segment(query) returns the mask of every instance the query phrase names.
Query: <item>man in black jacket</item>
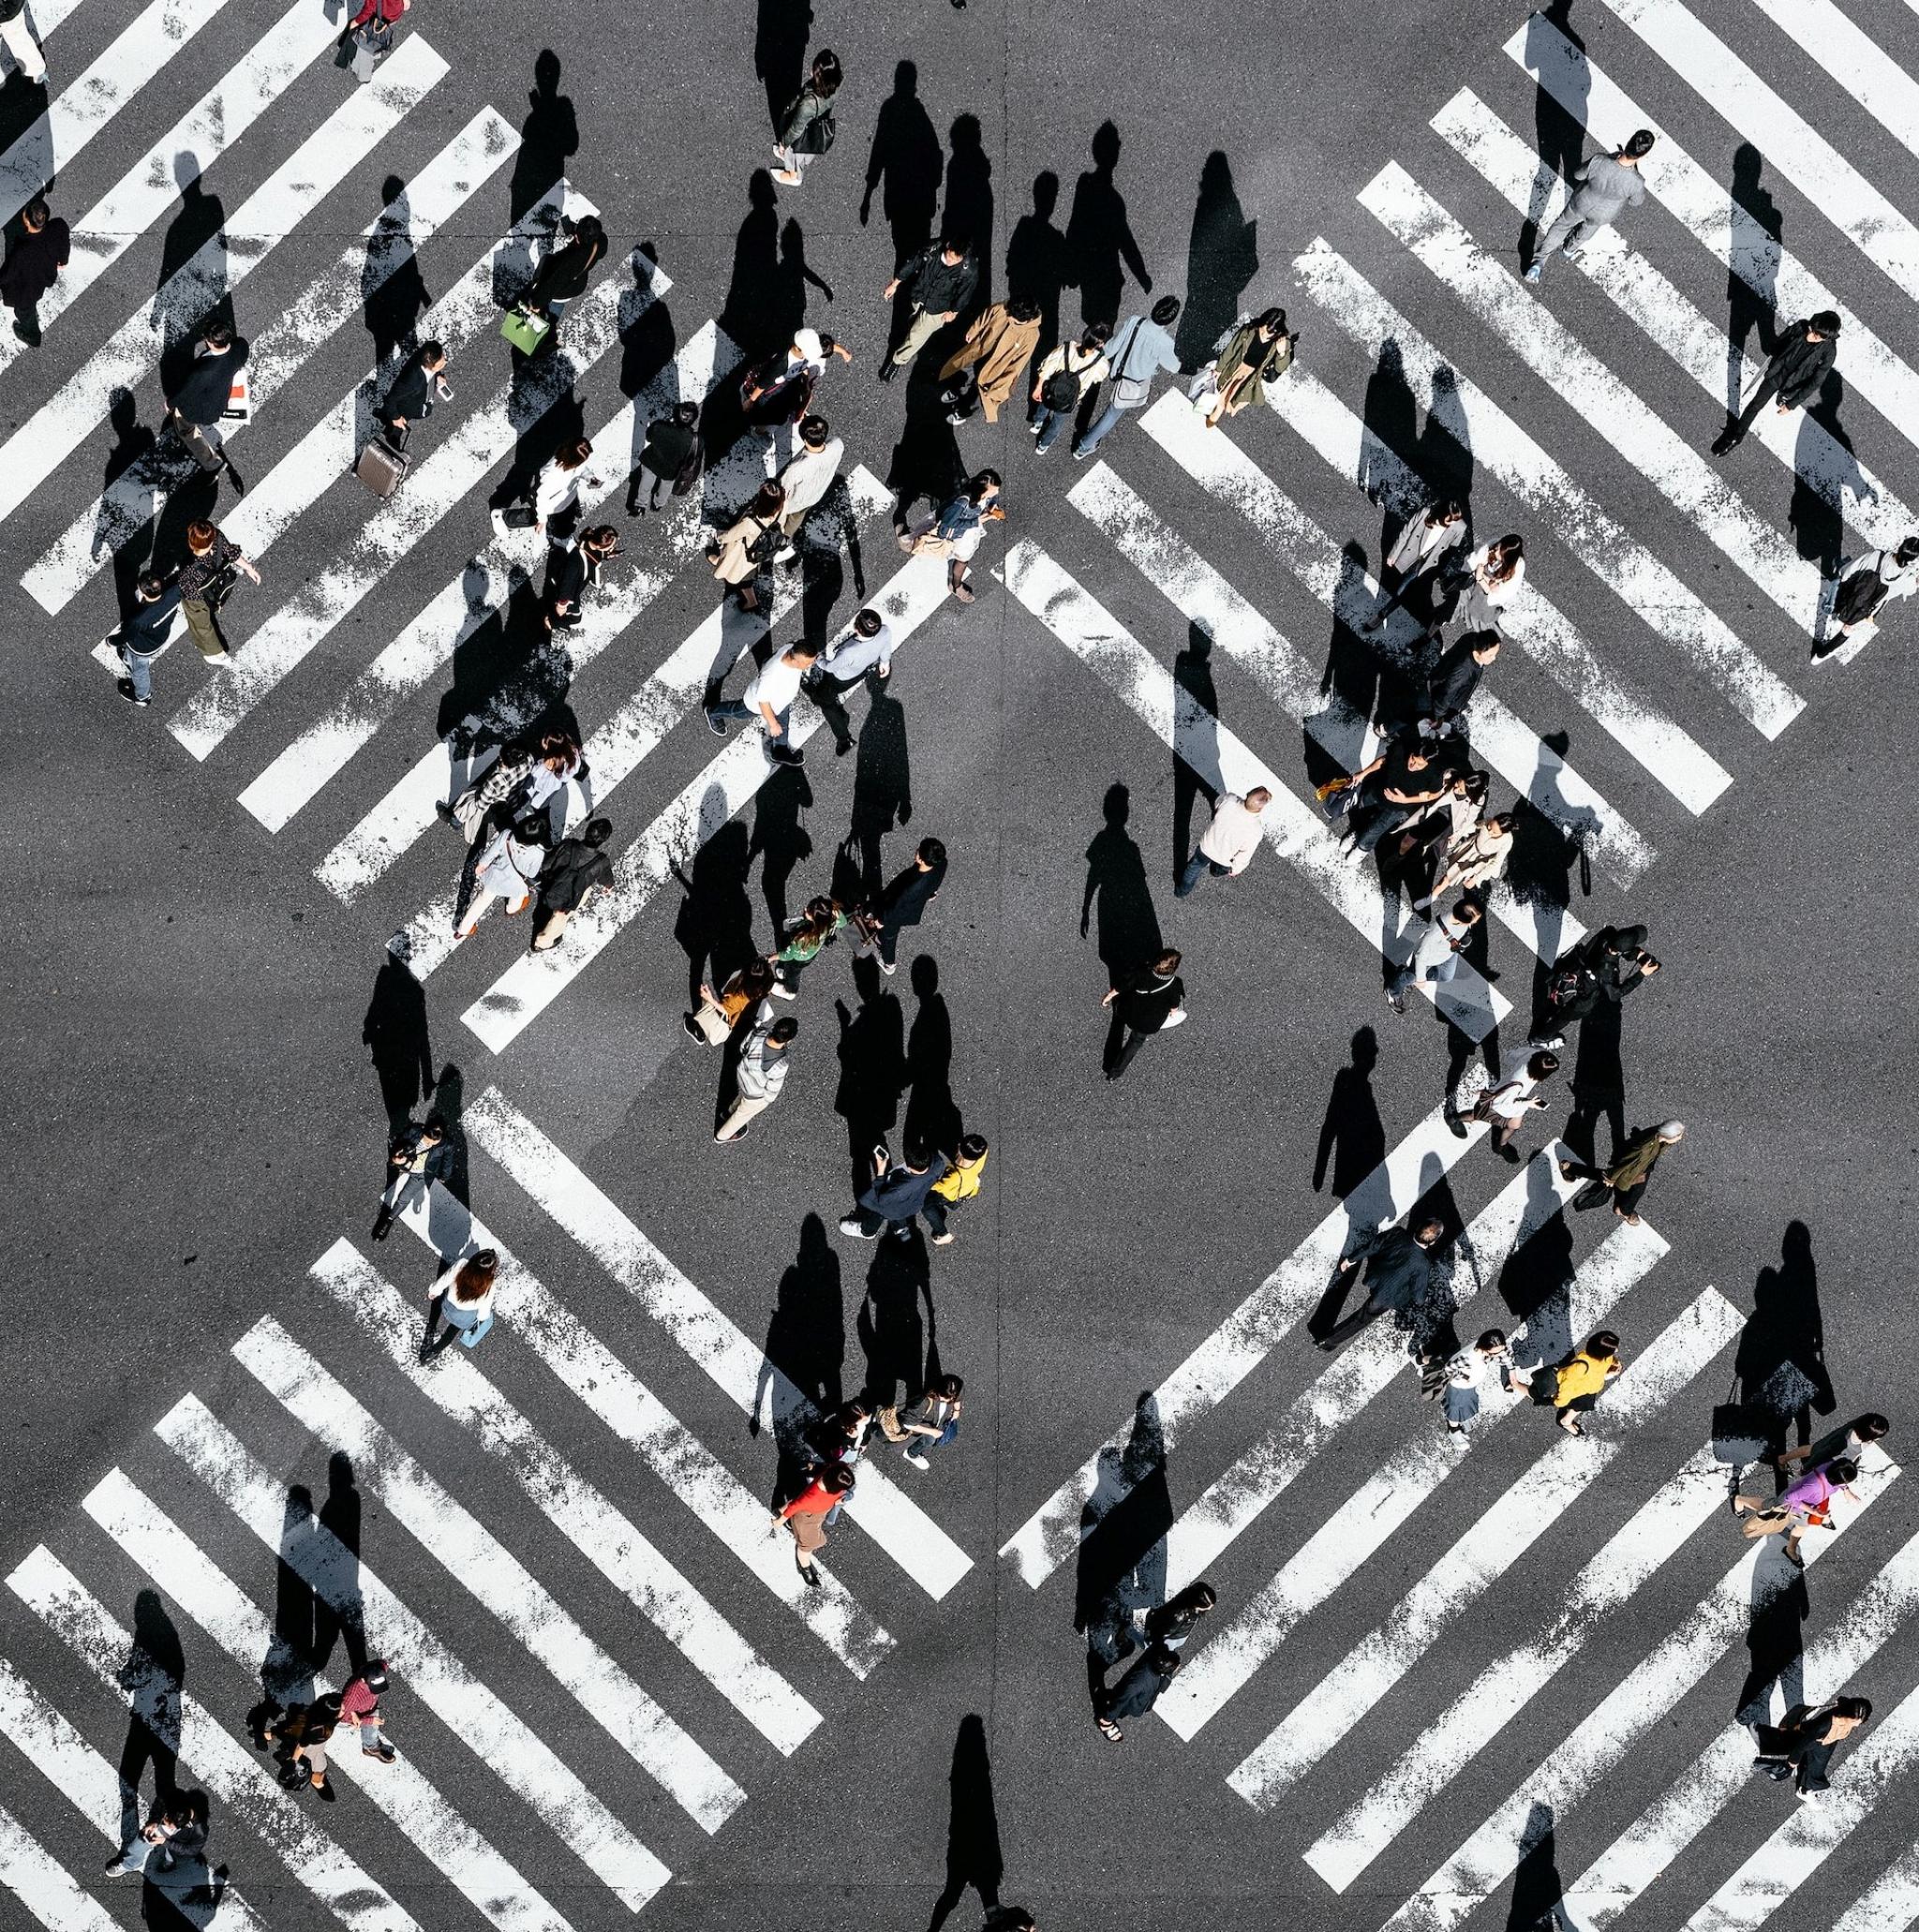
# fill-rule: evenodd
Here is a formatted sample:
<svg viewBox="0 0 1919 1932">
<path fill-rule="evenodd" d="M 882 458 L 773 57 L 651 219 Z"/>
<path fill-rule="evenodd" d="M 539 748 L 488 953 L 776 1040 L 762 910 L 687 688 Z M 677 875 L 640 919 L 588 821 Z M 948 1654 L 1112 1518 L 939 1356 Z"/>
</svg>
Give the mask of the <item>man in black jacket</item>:
<svg viewBox="0 0 1919 1932">
<path fill-rule="evenodd" d="M 1428 716 L 1439 727 L 1450 726 L 1466 714 L 1482 676 L 1498 656 L 1501 640 L 1497 631 L 1468 632 L 1443 653 L 1433 666 L 1428 684 Z"/>
<path fill-rule="evenodd" d="M 883 296 L 890 302 L 903 287 L 913 313 L 903 339 L 881 364 L 880 380 L 890 380 L 899 368 L 911 362 L 941 328 L 956 320 L 971 299 L 978 282 L 978 264 L 964 242 L 948 237 L 919 251 L 885 288 Z"/>
<path fill-rule="evenodd" d="M 1727 426 L 1712 446 L 1715 454 L 1726 454 L 1742 441 L 1768 400 L 1777 397 L 1778 411 L 1782 415 L 1814 402 L 1835 364 L 1841 320 L 1836 312 L 1821 311 L 1784 329 L 1757 390 L 1737 419 Z"/>
<path fill-rule="evenodd" d="M 244 494 L 245 484 L 225 453 L 218 424 L 230 402 L 232 382 L 246 363 L 250 345 L 223 321 L 216 319 L 204 328 L 190 362 L 170 395 L 167 422 L 203 470 L 216 474 L 224 467 L 236 491 Z"/>
<path fill-rule="evenodd" d="M 1177 949 L 1168 949 L 1106 995 L 1101 1004 L 1115 1006 L 1115 1024 L 1108 1043 L 1106 1076 L 1109 1081 L 1121 1078 L 1148 1038 L 1185 1022 L 1184 986 L 1178 974 L 1183 957 Z"/>
<path fill-rule="evenodd" d="M 437 400 L 449 399 L 451 393 L 442 379 L 449 359 L 445 347 L 436 339 L 422 343 L 406 361 L 388 391 L 379 413 L 380 422 L 390 432 L 398 431 L 402 437 L 412 426 L 424 421 L 431 412 Z"/>
<path fill-rule="evenodd" d="M 558 945 L 567 922 L 594 890 L 610 890 L 614 881 L 613 866 L 602 849 L 613 832 L 610 820 L 596 817 L 586 825 L 581 836 L 561 840 L 543 863 L 536 880 L 538 899 L 530 950 L 546 951 Z"/>
<path fill-rule="evenodd" d="M 1321 1349 L 1331 1350 L 1384 1315 L 1416 1308 L 1428 1294 L 1434 1265 L 1433 1252 L 1444 1234 L 1443 1223 L 1430 1218 L 1414 1229 L 1392 1226 L 1379 1232 L 1339 1261 L 1338 1268 L 1342 1277 L 1364 1263 L 1367 1295 L 1361 1307 L 1335 1325 L 1317 1344 Z"/>
<path fill-rule="evenodd" d="M 583 621 L 586 588 L 600 582 L 603 566 L 618 554 L 617 533 L 612 525 L 602 525 L 584 531 L 575 544 L 556 543 L 549 547 L 543 593 L 543 626 L 550 633 L 558 630 L 578 628 Z"/>
<path fill-rule="evenodd" d="M 900 930 L 917 923 L 942 886 L 947 869 L 946 852 L 940 839 L 929 837 L 920 842 L 914 864 L 899 874 L 859 914 L 862 950 L 868 943 L 876 945 L 881 971 L 890 976 L 896 972 L 896 949 Z"/>
<path fill-rule="evenodd" d="M 0 302 L 14 312 L 13 333 L 27 347 L 38 347 L 42 341 L 37 305 L 52 290 L 69 259 L 70 232 L 66 219 L 52 216 L 47 200 L 37 195 L 22 211 L 22 232 L 9 245 L 0 274 Z"/>
</svg>

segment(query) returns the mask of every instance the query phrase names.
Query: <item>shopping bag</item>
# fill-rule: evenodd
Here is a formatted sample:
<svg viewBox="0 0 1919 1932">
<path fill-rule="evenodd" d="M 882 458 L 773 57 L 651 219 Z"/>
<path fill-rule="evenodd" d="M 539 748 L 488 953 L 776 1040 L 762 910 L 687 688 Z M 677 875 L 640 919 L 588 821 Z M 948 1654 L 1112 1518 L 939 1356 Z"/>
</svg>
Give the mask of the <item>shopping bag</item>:
<svg viewBox="0 0 1919 1932">
<path fill-rule="evenodd" d="M 511 344 L 524 354 L 531 355 L 550 333 L 551 323 L 543 317 L 514 309 L 509 312 L 502 322 L 500 334 Z"/>
</svg>

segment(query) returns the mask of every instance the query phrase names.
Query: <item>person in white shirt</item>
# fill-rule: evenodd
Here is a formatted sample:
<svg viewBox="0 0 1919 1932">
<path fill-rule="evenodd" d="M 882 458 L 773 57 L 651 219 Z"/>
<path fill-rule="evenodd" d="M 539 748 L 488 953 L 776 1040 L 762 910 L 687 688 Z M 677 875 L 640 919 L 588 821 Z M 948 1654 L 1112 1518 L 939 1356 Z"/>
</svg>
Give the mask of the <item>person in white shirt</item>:
<svg viewBox="0 0 1919 1932">
<path fill-rule="evenodd" d="M 737 1063 L 736 1098 L 714 1133 L 715 1142 L 729 1142 L 744 1137 L 750 1123 L 774 1103 L 783 1087 L 789 1065 L 787 1048 L 799 1030 L 797 1019 L 790 1016 L 777 1018 L 770 999 L 761 1003 L 741 1048 Z"/>
<path fill-rule="evenodd" d="M 1517 598 L 1525 583 L 1526 565 L 1523 536 L 1513 532 L 1469 553 L 1464 568 L 1464 588 L 1449 608 L 1438 607 L 1424 634 L 1424 642 L 1438 636 L 1447 623 L 1456 622 L 1465 632 L 1498 632 L 1498 614 Z"/>
<path fill-rule="evenodd" d="M 1452 980 L 1461 967 L 1464 950 L 1482 917 L 1480 906 L 1472 899 L 1461 899 L 1450 911 L 1421 923 L 1423 928 L 1411 956 L 1389 984 L 1386 996 L 1395 1014 L 1405 1014 L 1406 994 L 1416 982 L 1439 985 Z"/>
<path fill-rule="evenodd" d="M 717 701 L 706 708 L 708 728 L 723 737 L 728 721 L 761 721 L 766 729 L 766 747 L 768 759 L 779 764 L 799 764 L 804 754 L 790 743 L 790 714 L 807 671 L 815 663 L 818 653 L 804 638 L 761 666 L 740 699 Z"/>
<path fill-rule="evenodd" d="M 805 678 L 804 689 L 834 733 L 836 755 L 844 756 L 855 745 L 850 720 L 842 701 L 843 695 L 872 676 L 884 680 L 890 676 L 890 660 L 895 645 L 894 633 L 878 610 L 869 606 L 858 611 L 848 629 L 829 646 Z"/>
<path fill-rule="evenodd" d="M 780 519 L 780 529 L 793 551 L 793 561 L 797 561 L 796 537 L 810 512 L 821 501 L 836 477 L 844 455 L 844 440 L 832 435 L 826 418 L 811 414 L 803 418 L 797 427 L 799 450 L 779 473 L 778 480 L 785 493 L 784 510 Z"/>
<path fill-rule="evenodd" d="M 1184 867 L 1175 890 L 1178 898 L 1189 897 L 1209 871 L 1216 877 L 1237 876 L 1246 869 L 1260 841 L 1259 819 L 1272 795 L 1268 787 L 1257 786 L 1244 795 L 1224 793 L 1216 798 L 1212 821 Z"/>
<path fill-rule="evenodd" d="M 478 858 L 468 900 L 455 915 L 455 934 L 462 939 L 473 933 L 488 901 L 496 896 L 506 899 L 508 914 L 522 913 L 530 902 L 533 884 L 547 859 L 554 838 L 550 819 L 545 810 L 531 811 L 495 834 Z"/>
<path fill-rule="evenodd" d="M 592 443 L 582 436 L 563 445 L 541 470 L 535 482 L 530 509 L 523 504 L 493 510 L 492 519 L 496 534 L 503 540 L 513 528 L 529 528 L 543 530 L 554 544 L 570 545 L 579 521 L 579 493 L 584 484 L 600 489 L 600 480 L 589 475 L 587 466 L 592 453 Z"/>
<path fill-rule="evenodd" d="M 1474 1118 L 1492 1122 L 1494 1148 L 1509 1162 L 1516 1166 L 1521 1158 L 1512 1145 L 1528 1111 L 1544 1109 L 1550 1103 L 1535 1090 L 1559 1069 L 1557 1054 L 1527 1044 L 1510 1051 L 1502 1064 L 1499 1080 L 1484 1092 L 1474 1107 Z"/>
</svg>

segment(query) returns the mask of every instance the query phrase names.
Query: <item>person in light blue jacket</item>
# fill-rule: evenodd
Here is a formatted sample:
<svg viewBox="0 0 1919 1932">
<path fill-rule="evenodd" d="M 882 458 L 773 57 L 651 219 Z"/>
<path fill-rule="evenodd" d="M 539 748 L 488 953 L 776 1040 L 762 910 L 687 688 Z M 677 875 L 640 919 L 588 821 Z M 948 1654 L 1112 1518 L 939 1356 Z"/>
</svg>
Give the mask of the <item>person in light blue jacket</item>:
<svg viewBox="0 0 1919 1932">
<path fill-rule="evenodd" d="M 1106 408 L 1073 449 L 1075 460 L 1084 460 L 1118 424 L 1123 412 L 1139 408 L 1147 399 L 1153 376 L 1162 371 L 1176 373 L 1181 366 L 1170 331 L 1182 309 L 1179 297 L 1167 296 L 1154 303 L 1148 318 L 1137 314 L 1122 324 L 1108 347 L 1110 391 Z"/>
</svg>

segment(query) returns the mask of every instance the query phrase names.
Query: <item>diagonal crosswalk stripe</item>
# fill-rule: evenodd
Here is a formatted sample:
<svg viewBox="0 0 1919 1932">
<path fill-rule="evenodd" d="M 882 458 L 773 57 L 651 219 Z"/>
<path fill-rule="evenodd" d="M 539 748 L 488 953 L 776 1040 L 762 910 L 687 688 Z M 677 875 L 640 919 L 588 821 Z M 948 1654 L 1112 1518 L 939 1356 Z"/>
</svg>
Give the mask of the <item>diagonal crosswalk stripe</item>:
<svg viewBox="0 0 1919 1932">
<path fill-rule="evenodd" d="M 1394 1914 L 1391 1925 L 1427 1932 L 1456 1926 L 1515 1869 L 1533 1846 L 1527 1820 L 1543 1815 L 1562 1820 L 1621 1757 L 1748 1628 L 1751 1616 L 1782 1585 L 1776 1567 L 1763 1588 L 1754 1588 L 1764 1550 L 1755 1546 L 1603 1700 L 1596 1709 Z M 1461 1700 L 1441 1725 L 1465 1717 L 1472 1736 L 1444 1747 L 1438 1730 L 1429 1731 L 1416 1751 L 1424 1765 L 1425 1790 L 1417 1793 L 1398 1784 L 1398 1766 L 1388 1776 L 1392 1809 L 1413 1815 L 1469 1761 L 1480 1731 L 1495 1731 L 1544 1682 L 1535 1666 L 1557 1670 L 1559 1658 L 1537 1642 L 1513 1656 L 1510 1675 L 1499 1666 L 1475 1687 L 1485 1702 L 1475 1718 Z M 1597 1610 L 1602 1598 L 1623 1603 L 1631 1594 L 1615 1584 L 1597 1594 L 1586 1586 L 1609 1562 L 1626 1579 L 1643 1580 L 1671 1550 L 1660 1528 L 1640 1529 L 1657 1510 L 1674 1515 L 1670 1484 L 1581 1572 L 1574 1598 Z M 1307 1850 L 1307 1863 L 1343 1891 L 1391 1838 L 1367 1846 L 1346 1834 L 1349 1823 L 1373 1824 L 1369 1798 Z M 1863 1456 L 1858 1507 L 1835 1515 L 1835 1533 L 1844 1534 L 1899 1472 L 1874 1446 Z M 1694 1459 L 1694 1483 L 1704 1497 L 1694 1512 L 1699 1522 L 1719 1514 L 1725 1477 L 1708 1444 Z M 1835 1545 L 1830 1534 L 1804 1552 L 1809 1565 Z M 1653 1538 L 1653 1548 L 1638 1553 L 1628 1544 L 1635 1530 Z M 1562 1619 L 1555 1627 L 1555 1647 L 1577 1641 Z"/>
<path fill-rule="evenodd" d="M 1501 626 L 1525 654 L 1582 706 L 1611 736 L 1694 815 L 1702 814 L 1732 781 L 1730 774 L 1685 731 L 1619 683 L 1588 643 L 1529 578 L 1523 594 L 1501 613 Z M 1275 394 L 1272 408 L 1307 445 L 1391 514 L 1402 519 L 1420 514 L 1437 493 L 1430 487 L 1336 395 L 1307 370 L 1296 365 Z M 1636 860 L 1642 871 L 1655 854 L 1644 840 L 1618 856 Z M 1550 776 L 1557 767 L 1545 761 L 1542 771 Z M 1147 414 L 1150 428 L 1157 407 Z"/>
<path fill-rule="evenodd" d="M 457 214 L 519 147 L 519 136 L 490 108 L 482 110 L 405 187 L 403 222 L 387 208 L 333 264 L 251 335 L 247 375 L 254 417 L 289 385 L 309 358 L 339 329 L 362 319 L 365 305 L 393 276 L 414 260 L 418 245 Z M 49 614 L 59 614 L 126 542 L 133 541 L 156 514 L 173 489 L 199 472 L 191 456 L 167 438 L 139 458 L 80 514 L 20 579 L 22 586 Z M 236 422 L 222 430 L 228 446 L 248 426 Z"/>
<path fill-rule="evenodd" d="M 636 250 L 628 264 L 643 284 L 637 291 L 620 276 L 609 273 L 568 310 L 563 341 L 529 364 L 520 380 L 504 385 L 410 473 L 405 487 L 384 501 L 349 543 L 345 555 L 312 577 L 236 649 L 232 666 L 208 678 L 167 725 L 192 756 L 204 762 L 237 724 L 335 630 L 439 521 L 477 490 L 490 470 L 512 452 L 516 439 L 556 406 L 646 309 L 670 290 L 671 281 Z M 230 521 L 229 535 L 248 549 L 245 516 Z"/>
<path fill-rule="evenodd" d="M 1004 572 L 1010 592 L 1209 784 L 1242 793 L 1262 784 L 1273 795 L 1259 822 L 1266 842 L 1372 945 L 1379 945 L 1395 964 L 1404 963 L 1412 949 L 1371 868 L 1355 865 L 1339 854 L 1324 823 L 1172 677 L 1171 674 L 1052 559 L 1028 541 L 1010 550 Z M 1467 961 L 1450 982 L 1415 982 L 1443 1018 L 1473 1039 L 1483 1039 L 1511 1009 Z"/>
<path fill-rule="evenodd" d="M 293 1675 L 319 1694 L 336 1687 L 305 1672 L 255 1603 L 116 1467 L 82 1500 L 82 1508 L 148 1577 L 245 1671 L 260 1669 L 261 1659 L 282 1655 Z M 571 1932 L 567 1922 L 506 1858 L 466 1822 L 461 1806 L 452 1804 L 405 1755 L 364 1773 L 350 1741 L 331 1757 L 332 1769 L 359 1785 L 364 1793 L 471 1905 L 502 1932 Z"/>
<path fill-rule="evenodd" d="M 822 1586 L 811 1589 L 800 1578 L 789 1553 L 767 1537 L 768 1506 L 751 1493 L 619 1360 L 575 1319 L 493 1231 L 437 1184 L 430 1200 L 410 1202 L 399 1218 L 442 1262 L 490 1247 L 499 1257 L 498 1292 L 511 1297 L 514 1331 L 561 1383 L 643 1459 L 662 1483 L 862 1682 L 894 1646 L 894 1639 L 853 1598 L 827 1566 L 816 1564 Z"/>
<path fill-rule="evenodd" d="M 1648 112 L 1543 16 L 1536 14 L 1505 43 L 1508 55 L 1535 74 L 1540 87 L 1570 114 L 1595 127 L 1654 130 L 1659 141 L 1644 168 L 1649 190 L 1718 262 L 1787 320 L 1831 308 L 1844 319 L 1845 377 L 1907 440 L 1919 444 L 1919 373 L 1843 303 L 1763 225 Z"/>
<path fill-rule="evenodd" d="M 166 343 L 189 334 L 224 293 L 237 288 L 354 173 L 447 71 L 447 64 L 417 35 L 406 40 L 379 70 L 372 83 L 349 97 L 235 212 L 230 223 L 170 277 L 153 303 L 129 318 L 66 384 L 0 445 L 0 520 L 11 514 L 67 459 L 107 414 L 116 392 L 133 389 L 159 364 Z"/>
<path fill-rule="evenodd" d="M 770 1388 L 775 1425 L 805 1422 L 816 1414 L 811 1403 L 715 1302 L 683 1274 L 614 1202 L 529 1120 L 490 1086 L 462 1120 L 470 1141 L 490 1156 L 535 1204 L 598 1261 L 751 1420 L 758 1414 L 762 1386 Z M 844 1511 L 937 1601 L 943 1599 L 973 1566 L 970 1557 L 882 1470 L 869 1462 L 859 1474 L 857 1492 L 844 1506 Z"/>
<path fill-rule="evenodd" d="M 342 1618 L 360 1613 L 404 1667 L 408 1689 L 474 1752 L 631 1911 L 638 1912 L 670 1877 L 665 1867 L 558 1756 L 536 1728 L 524 1722 L 394 1594 L 357 1553 L 346 1549 L 313 1514 L 290 1523 L 288 1486 L 197 1398 L 189 1394 L 156 1423 L 155 1433 L 271 1553 Z"/>
<path fill-rule="evenodd" d="M 233 1345 L 234 1358 L 328 1448 L 352 1454 L 361 1478 L 382 1497 L 391 1514 L 560 1682 L 578 1703 L 707 1833 L 715 1832 L 744 1800 L 745 1792 L 575 1620 L 507 1547 L 454 1499 L 326 1369 L 270 1315 L 258 1322 Z"/>
<path fill-rule="evenodd" d="M 524 955 L 462 1014 L 463 1023 L 495 1053 L 502 1053 L 647 905 L 678 865 L 749 803 L 775 769 L 766 756 L 763 727 L 755 722 L 732 740 L 616 861 L 614 885 L 573 914 L 563 946 Z M 904 567 L 869 602 L 883 613 L 900 646 L 947 600 L 947 571 L 938 559 L 919 557 Z M 795 705 L 789 728 L 792 745 L 802 749 L 821 723 L 818 714 L 803 696 Z"/>
<path fill-rule="evenodd" d="M 1777 737 L 1804 704 L 1728 626 L 1614 519 L 1479 386 L 1440 357 L 1431 344 L 1322 238 L 1295 261 L 1295 268 L 1317 301 L 1344 331 L 1376 357 L 1390 341 L 1397 345 L 1409 380 L 1429 388 L 1439 367 L 1446 367 L 1469 432 L 1472 456 L 1540 517 L 1585 567 L 1720 690 L 1730 703 L 1767 737 Z"/>
<path fill-rule="evenodd" d="M 1761 151 L 1795 188 L 1908 295 L 1919 300 L 1919 228 L 1727 45 L 1676 0 L 1602 0 L 1605 5 L 1705 101 L 1706 105 Z"/>
<path fill-rule="evenodd" d="M 48 1932 L 116 1932 L 116 1923 L 7 1811 L 0 1807 L 0 1886 L 5 1886 Z"/>
<path fill-rule="evenodd" d="M 1744 1319 L 1717 1290 L 1706 1289 L 1627 1368 L 1606 1398 L 1611 1435 L 1558 1438 L 1520 1479 L 1480 1513 L 1469 1528 L 1356 1647 L 1294 1706 L 1228 1776 L 1227 1782 L 1257 1809 L 1268 1811 L 1413 1670 L 1447 1625 L 1455 1620 L 1556 1523 L 1623 1449 L 1627 1433 L 1657 1412 L 1709 1364 L 1735 1335 Z M 1329 1535 L 1318 1563 L 1291 1563 L 1203 1650 L 1174 1688 L 1196 1677 L 1195 1693 L 1155 1707 L 1188 1739 L 1223 1705 L 1247 1672 L 1246 1654 L 1255 1669 L 1277 1649 L 1261 1621 L 1270 1602 L 1316 1604 L 1358 1567 Z M 1423 1497 L 1472 1445 L 1441 1435 L 1401 1458 L 1391 1473 Z M 1516 1403 L 1475 1425 L 1480 1432 L 1521 1405 Z M 1580 1315 L 1575 1333 L 1596 1325 Z M 1378 1546 L 1369 1536 L 1363 1553 Z"/>
<path fill-rule="evenodd" d="M 528 585 L 547 547 L 539 531 L 514 531 L 490 544 L 410 622 L 348 687 L 319 721 L 303 730 L 240 795 L 240 803 L 271 831 L 279 832 L 364 747 L 405 700 L 440 672 L 477 632 L 497 617 L 510 598 Z M 662 374 L 591 438 L 598 450 L 630 446 L 634 415 L 644 421 L 685 396 L 700 401 L 739 357 L 736 347 L 710 321 L 702 327 Z M 584 624 L 567 634 L 562 647 L 573 676 L 603 649 L 664 585 L 660 572 L 640 566 L 588 602 Z M 620 465 L 608 462 L 602 488 L 582 492 L 582 511 L 588 515 L 625 480 Z"/>
<path fill-rule="evenodd" d="M 1911 153 L 1919 156 L 1919 82 L 1830 0 L 1752 0 L 1759 8 Z"/>
<path fill-rule="evenodd" d="M 1505 264 L 1496 261 L 1477 245 L 1469 232 L 1396 163 L 1389 162 L 1359 193 L 1359 201 L 1486 326 L 1679 512 L 1802 632 L 1810 632 L 1818 614 L 1820 577 L 1778 530 L 1740 498 L 1705 454 L 1674 431 L 1628 383 L 1580 342 Z"/>
<path fill-rule="evenodd" d="M 412 1337 L 418 1330 L 420 1313 L 344 1239 L 316 1263 L 310 1274 L 370 1336 L 411 1382 L 510 1467 L 528 1499 L 766 1740 L 789 1756 L 820 1723 L 820 1715 L 597 1487 L 586 1479 L 471 1362 L 455 1358 L 421 1363 Z"/>
<path fill-rule="evenodd" d="M 1566 1902 L 1581 1932 L 1601 1932 L 1633 1906 L 1695 1838 L 1751 1783 L 1754 1745 L 1751 1731 L 1734 1722 L 1565 1891 Z M 1807 1702 L 1815 1703 L 1847 1689 L 1919 1605 L 1919 1536 L 1908 1541 L 1828 1630 L 1814 1638 L 1800 1663 Z M 1852 1765 L 1848 1763 L 1847 1784 L 1852 1783 Z"/>
<path fill-rule="evenodd" d="M 38 1546 L 8 1575 L 7 1586 L 67 1645 L 107 1690 L 137 1712 L 157 1698 L 177 1712 L 179 1756 L 229 1814 L 262 1837 L 299 1883 L 352 1932 L 421 1932 L 416 1921 L 346 1851 L 319 1830 L 280 1789 L 271 1772 L 150 1657 L 97 1598 L 44 1546 Z"/>
<path fill-rule="evenodd" d="M 1617 228 L 1607 228 L 1581 246 L 1575 263 L 1647 337 L 1718 401 L 1726 395 L 1730 357 L 1737 354 L 1724 330 L 1698 310 L 1675 286 L 1625 243 Z M 1823 500 L 1879 545 L 1894 547 L 1916 527 L 1913 513 L 1815 418 L 1801 410 L 1785 420 L 1765 409 L 1755 423 L 1752 436 Z M 1463 89 L 1435 116 L 1432 126 L 1522 214 L 1538 193 L 1540 168 L 1530 148 L 1468 89 Z"/>
<path fill-rule="evenodd" d="M 337 28 L 307 0 L 296 0 L 290 10 L 228 70 L 200 103 L 123 175 L 115 186 L 73 225 L 71 261 L 38 308 L 43 330 L 48 329 L 163 215 L 187 186 L 200 178 L 291 87 L 310 64 L 335 43 Z M 151 10 L 191 23 L 152 61 L 156 67 L 218 9 L 195 0 L 156 0 Z M 0 370 L 24 350 L 11 331 L 0 333 Z"/>
</svg>

